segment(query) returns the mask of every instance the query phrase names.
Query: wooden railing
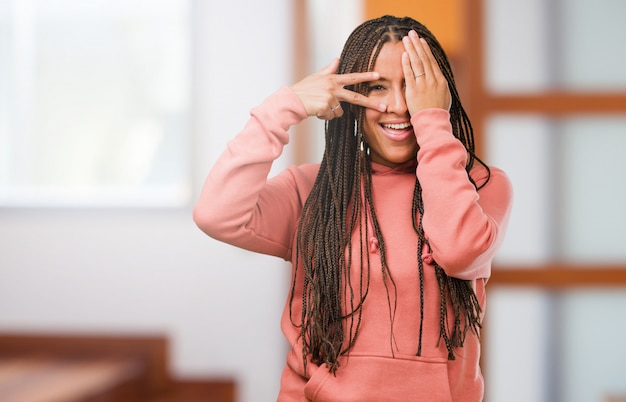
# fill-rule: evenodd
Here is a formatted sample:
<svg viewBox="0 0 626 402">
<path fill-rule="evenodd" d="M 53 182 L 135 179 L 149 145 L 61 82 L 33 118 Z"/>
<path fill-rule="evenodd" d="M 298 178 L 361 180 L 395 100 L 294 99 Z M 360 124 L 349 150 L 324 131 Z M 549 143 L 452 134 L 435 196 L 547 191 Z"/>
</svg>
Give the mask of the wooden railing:
<svg viewBox="0 0 626 402">
<path fill-rule="evenodd" d="M 166 337 L 156 336 L 85 336 L 63 335 L 0 334 L 0 401 L 5 402 L 199 402 L 235 402 L 235 383 L 229 379 L 206 379 L 190 381 L 170 377 L 168 369 L 168 343 Z"/>
</svg>

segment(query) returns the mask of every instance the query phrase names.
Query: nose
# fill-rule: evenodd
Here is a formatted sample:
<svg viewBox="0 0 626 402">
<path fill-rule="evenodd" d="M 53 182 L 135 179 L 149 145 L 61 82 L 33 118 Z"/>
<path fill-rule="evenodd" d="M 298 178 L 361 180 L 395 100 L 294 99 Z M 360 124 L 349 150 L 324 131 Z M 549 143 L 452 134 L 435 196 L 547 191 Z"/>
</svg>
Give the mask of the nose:
<svg viewBox="0 0 626 402">
<path fill-rule="evenodd" d="M 408 110 L 405 97 L 404 90 L 398 89 L 393 89 L 389 95 L 389 99 L 387 101 L 387 112 L 396 114 L 400 115 L 404 115 Z"/>
</svg>

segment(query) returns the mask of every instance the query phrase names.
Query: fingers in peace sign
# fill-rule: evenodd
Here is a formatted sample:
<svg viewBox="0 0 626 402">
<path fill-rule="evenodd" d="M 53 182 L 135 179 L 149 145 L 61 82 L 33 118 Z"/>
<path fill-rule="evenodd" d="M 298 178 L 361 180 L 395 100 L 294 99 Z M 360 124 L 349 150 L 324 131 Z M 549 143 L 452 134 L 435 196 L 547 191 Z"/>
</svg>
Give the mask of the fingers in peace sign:
<svg viewBox="0 0 626 402">
<path fill-rule="evenodd" d="M 333 62 L 318 72 L 307 77 L 295 84 L 291 88 L 303 103 L 308 116 L 315 116 L 324 120 L 330 120 L 343 115 L 343 110 L 340 101 L 382 111 L 386 111 L 386 105 L 382 104 L 359 93 L 346 89 L 346 86 L 377 80 L 380 76 L 375 72 L 370 72 L 339 74 L 335 74 L 339 65 L 339 59 L 335 59 Z"/>
</svg>

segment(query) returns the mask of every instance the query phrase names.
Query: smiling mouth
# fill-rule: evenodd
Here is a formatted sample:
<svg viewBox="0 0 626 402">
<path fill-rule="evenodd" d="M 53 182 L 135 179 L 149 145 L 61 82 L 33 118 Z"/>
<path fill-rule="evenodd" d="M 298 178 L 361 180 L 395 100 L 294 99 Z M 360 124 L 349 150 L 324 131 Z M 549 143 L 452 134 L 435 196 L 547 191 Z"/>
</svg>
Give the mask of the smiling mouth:
<svg viewBox="0 0 626 402">
<path fill-rule="evenodd" d="M 380 123 L 380 127 L 382 128 L 382 134 L 389 140 L 395 142 L 401 142 L 405 141 L 415 134 L 413 134 L 413 127 L 410 121 L 399 123 Z"/>
<path fill-rule="evenodd" d="M 382 127 L 390 129 L 399 130 L 403 130 L 412 127 L 412 125 L 409 121 L 404 123 L 394 123 L 384 124 L 386 123 L 381 124 Z"/>
</svg>

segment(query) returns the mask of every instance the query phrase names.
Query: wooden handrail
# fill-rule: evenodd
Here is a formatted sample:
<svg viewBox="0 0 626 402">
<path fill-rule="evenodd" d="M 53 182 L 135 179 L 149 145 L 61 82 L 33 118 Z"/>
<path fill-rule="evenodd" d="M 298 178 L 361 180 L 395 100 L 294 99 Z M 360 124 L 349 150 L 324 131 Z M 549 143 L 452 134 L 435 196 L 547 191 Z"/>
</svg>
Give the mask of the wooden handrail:
<svg viewBox="0 0 626 402">
<path fill-rule="evenodd" d="M 626 267 L 622 265 L 604 265 L 598 266 L 575 264 L 553 264 L 534 267 L 518 266 L 494 267 L 488 283 L 489 286 L 515 286 L 559 289 L 577 287 L 626 287 Z"/>
<path fill-rule="evenodd" d="M 505 112 L 526 113 L 538 113 L 549 116 L 556 116 L 588 114 L 626 113 L 626 95 L 622 93 L 598 92 L 590 93 L 578 92 L 553 91 L 536 94 L 496 95 L 492 94 L 486 95 L 482 98 L 481 108 L 487 110 L 491 113 Z"/>
</svg>

